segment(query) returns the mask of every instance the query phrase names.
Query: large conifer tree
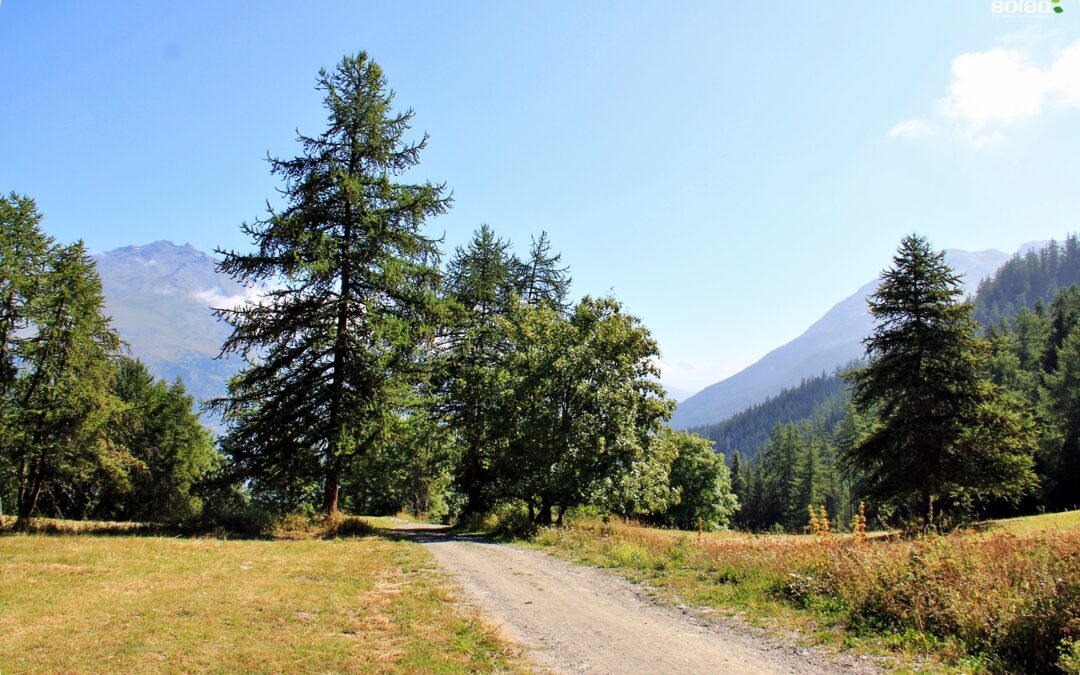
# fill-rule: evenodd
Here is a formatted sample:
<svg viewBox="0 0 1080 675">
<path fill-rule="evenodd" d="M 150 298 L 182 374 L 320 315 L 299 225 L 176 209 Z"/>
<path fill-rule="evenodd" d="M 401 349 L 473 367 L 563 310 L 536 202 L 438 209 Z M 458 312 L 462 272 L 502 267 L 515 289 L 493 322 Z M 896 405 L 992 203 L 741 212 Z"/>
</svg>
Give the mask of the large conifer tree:
<svg viewBox="0 0 1080 675">
<path fill-rule="evenodd" d="M 935 502 L 946 496 L 955 501 L 973 497 L 1014 497 L 1032 486 L 1034 437 L 1031 420 L 983 376 L 988 349 L 977 336 L 970 304 L 961 302 L 963 292 L 957 277 L 944 261 L 944 253 L 934 252 L 926 239 L 912 234 L 903 239 L 891 267 L 883 273 L 880 286 L 868 301 L 877 326 L 865 343 L 869 365 L 850 374 L 854 403 L 860 412 L 877 414 L 878 424 L 844 455 L 862 476 L 864 494 L 877 501 L 913 507 L 927 526 L 932 523 Z"/>
<path fill-rule="evenodd" d="M 17 467 L 18 519 L 23 526 L 32 518 L 45 491 L 49 491 L 54 505 L 57 500 L 51 490 L 86 480 L 91 473 L 101 472 L 107 480 L 124 476 L 127 453 L 107 438 L 108 425 L 119 411 L 119 402 L 111 393 L 120 341 L 105 314 L 101 281 L 81 241 L 66 247 L 50 248 L 41 288 L 26 310 L 32 333 L 19 342 L 17 354 L 20 368 L 15 387 L 16 405 L 7 452 Z"/>
<path fill-rule="evenodd" d="M 379 440 L 397 396 L 414 367 L 415 348 L 430 336 L 429 320 L 438 274 L 438 243 L 421 232 L 424 219 L 444 212 L 450 204 L 443 185 L 398 183 L 398 178 L 417 164 L 428 139 L 406 140 L 414 112 L 393 110 L 394 95 L 378 65 L 364 53 L 344 58 L 333 72 L 320 71 L 317 82 L 328 113 L 328 128 L 317 137 L 299 136 L 303 152 L 292 160 L 270 159 L 273 172 L 283 178 L 286 206 L 243 228 L 257 247 L 252 253 L 227 252 L 219 268 L 242 281 L 273 286 L 262 302 L 218 311 L 234 328 L 222 351 L 243 353 L 248 365 L 230 384 L 228 396 L 214 403 L 232 425 L 224 445 L 237 467 L 259 487 L 290 489 L 299 482 L 322 480 L 322 507 L 329 515 L 337 511 L 341 474 L 353 459 Z"/>
</svg>

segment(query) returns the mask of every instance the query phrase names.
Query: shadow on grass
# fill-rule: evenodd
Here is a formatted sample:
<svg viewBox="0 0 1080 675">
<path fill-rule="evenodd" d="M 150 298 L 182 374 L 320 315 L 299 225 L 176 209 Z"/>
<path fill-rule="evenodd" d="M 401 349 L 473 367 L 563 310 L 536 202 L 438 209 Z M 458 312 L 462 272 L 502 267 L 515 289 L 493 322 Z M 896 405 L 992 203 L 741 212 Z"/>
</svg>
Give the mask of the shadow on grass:
<svg viewBox="0 0 1080 675">
<path fill-rule="evenodd" d="M 18 535 L 130 537 L 206 538 L 215 539 L 282 541 L 306 539 L 324 539 L 359 538 L 378 535 L 379 531 L 363 518 L 347 516 L 330 520 L 309 521 L 304 523 L 286 520 L 261 530 L 233 528 L 214 523 L 153 523 L 61 520 L 48 518 L 35 518 L 24 524 L 18 524 L 14 517 L 3 516 L 0 520 L 0 537 Z"/>
</svg>

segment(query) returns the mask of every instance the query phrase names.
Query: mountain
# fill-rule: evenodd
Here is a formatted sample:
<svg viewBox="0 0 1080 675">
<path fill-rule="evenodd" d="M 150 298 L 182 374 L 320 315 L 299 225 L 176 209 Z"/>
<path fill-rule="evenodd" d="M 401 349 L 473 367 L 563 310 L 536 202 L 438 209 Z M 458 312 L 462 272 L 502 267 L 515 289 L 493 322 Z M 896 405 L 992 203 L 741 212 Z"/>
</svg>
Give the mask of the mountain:
<svg viewBox="0 0 1080 675">
<path fill-rule="evenodd" d="M 824 432 L 831 432 L 835 425 L 843 418 L 849 395 L 843 379 L 837 374 L 822 373 L 817 376 L 805 379 L 793 388 L 785 388 L 779 393 L 749 407 L 721 422 L 691 429 L 695 433 L 714 442 L 716 451 L 730 458 L 736 451 L 740 452 L 745 460 L 754 460 L 777 424 L 815 420 Z"/>
<path fill-rule="evenodd" d="M 223 395 L 228 378 L 240 369 L 239 359 L 220 360 L 215 358 L 229 332 L 227 325 L 215 319 L 210 307 L 234 306 L 254 292 L 215 271 L 215 259 L 189 245 L 179 246 L 167 241 L 158 241 L 144 246 L 128 246 L 96 255 L 95 260 L 103 284 L 107 313 L 113 318 L 113 326 L 127 344 L 132 355 L 143 360 L 155 376 L 169 380 L 180 377 L 197 402 Z"/>
<path fill-rule="evenodd" d="M 878 286 L 876 279 L 865 284 L 853 294 L 836 305 L 798 337 L 773 351 L 742 371 L 706 388 L 679 404 L 671 420 L 672 426 L 679 429 L 715 424 L 742 410 L 822 372 L 830 373 L 843 364 L 863 357 L 862 339 L 871 332 L 873 324 L 867 309 L 866 299 Z M 951 249 L 946 251 L 946 260 L 963 279 L 967 293 L 972 294 L 981 280 L 990 275 L 1012 256 L 997 250 L 974 252 Z"/>
<path fill-rule="evenodd" d="M 669 398 L 675 400 L 676 402 L 680 402 L 692 396 L 695 392 L 691 390 L 687 390 L 669 385 L 663 382 L 660 383 L 664 388 Z"/>
</svg>

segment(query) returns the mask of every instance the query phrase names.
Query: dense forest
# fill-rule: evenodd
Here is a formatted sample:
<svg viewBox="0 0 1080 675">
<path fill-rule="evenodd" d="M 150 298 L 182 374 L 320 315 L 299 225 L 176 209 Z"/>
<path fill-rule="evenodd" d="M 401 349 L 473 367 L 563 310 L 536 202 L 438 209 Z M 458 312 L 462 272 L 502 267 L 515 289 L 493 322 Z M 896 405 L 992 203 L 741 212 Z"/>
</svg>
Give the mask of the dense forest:
<svg viewBox="0 0 1080 675">
<path fill-rule="evenodd" d="M 992 276 L 982 281 L 973 300 L 975 319 L 984 326 L 997 325 L 1002 319 L 1012 320 L 1022 308 L 1035 308 L 1037 303 L 1048 304 L 1061 289 L 1080 283 L 1080 239 L 1075 235 L 1070 235 L 1061 243 L 1053 241 L 1043 248 L 1030 250 L 1022 255 L 1018 254 L 1008 261 Z"/>
</svg>

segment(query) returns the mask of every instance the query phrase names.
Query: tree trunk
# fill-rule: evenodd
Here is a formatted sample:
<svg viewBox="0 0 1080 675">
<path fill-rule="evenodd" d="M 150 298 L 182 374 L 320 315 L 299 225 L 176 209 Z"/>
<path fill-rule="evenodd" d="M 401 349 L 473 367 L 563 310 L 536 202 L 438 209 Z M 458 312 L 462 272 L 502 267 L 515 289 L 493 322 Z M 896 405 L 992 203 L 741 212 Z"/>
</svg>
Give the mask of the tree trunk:
<svg viewBox="0 0 1080 675">
<path fill-rule="evenodd" d="M 542 525 L 552 525 L 552 505 L 543 498 L 540 509 L 537 515 L 536 523 Z"/>
<path fill-rule="evenodd" d="M 18 515 L 14 529 L 21 531 L 28 528 L 36 508 L 42 489 L 44 481 L 40 471 L 35 471 L 36 467 L 31 466 L 31 479 L 32 485 L 30 491 L 24 495 L 24 499 L 18 504 Z"/>
<path fill-rule="evenodd" d="M 335 516 L 338 512 L 338 506 L 340 486 L 340 470 L 335 467 L 327 469 L 324 487 L 323 510 L 326 516 Z"/>
</svg>

